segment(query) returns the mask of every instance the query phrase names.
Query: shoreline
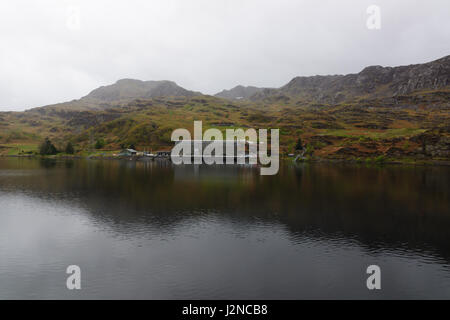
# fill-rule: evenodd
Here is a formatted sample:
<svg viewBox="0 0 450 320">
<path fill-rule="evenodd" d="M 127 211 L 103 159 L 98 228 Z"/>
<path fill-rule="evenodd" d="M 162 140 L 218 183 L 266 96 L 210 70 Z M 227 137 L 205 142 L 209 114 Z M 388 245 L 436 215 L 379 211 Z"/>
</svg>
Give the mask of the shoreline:
<svg viewBox="0 0 450 320">
<path fill-rule="evenodd" d="M 303 160 L 295 161 L 290 157 L 281 157 L 279 162 L 288 162 L 300 164 L 301 163 L 338 163 L 360 165 L 375 165 L 379 166 L 386 165 L 401 165 L 424 166 L 450 166 L 450 160 L 436 159 L 393 159 L 387 158 L 381 161 L 377 161 L 374 159 L 368 158 L 364 160 L 338 158 L 340 159 L 332 158 L 321 158 L 315 157 Z M 52 156 L 30 155 L 0 155 L 0 158 L 16 158 L 39 159 L 70 160 L 119 160 L 147 162 L 148 161 L 171 161 L 169 157 L 146 158 L 141 156 L 122 157 L 110 156 L 98 156 L 62 155 L 60 156 L 56 155 Z"/>
</svg>

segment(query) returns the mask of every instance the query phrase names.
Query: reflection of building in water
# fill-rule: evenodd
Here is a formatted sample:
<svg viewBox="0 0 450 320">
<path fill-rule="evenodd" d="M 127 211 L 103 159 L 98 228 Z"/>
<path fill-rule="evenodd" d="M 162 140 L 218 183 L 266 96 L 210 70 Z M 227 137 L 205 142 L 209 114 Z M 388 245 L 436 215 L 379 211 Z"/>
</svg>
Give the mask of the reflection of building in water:
<svg viewBox="0 0 450 320">
<path fill-rule="evenodd" d="M 203 180 L 217 180 L 223 182 L 229 181 L 233 182 L 252 181 L 254 176 L 259 176 L 259 171 L 256 165 L 239 165 L 235 164 L 231 165 L 209 165 L 205 164 L 197 165 L 184 165 L 182 164 L 173 166 L 175 180 L 192 180 L 193 178 Z"/>
<path fill-rule="evenodd" d="M 157 157 L 170 157 L 171 151 L 169 150 L 163 150 L 161 151 L 157 151 L 156 154 Z"/>
</svg>

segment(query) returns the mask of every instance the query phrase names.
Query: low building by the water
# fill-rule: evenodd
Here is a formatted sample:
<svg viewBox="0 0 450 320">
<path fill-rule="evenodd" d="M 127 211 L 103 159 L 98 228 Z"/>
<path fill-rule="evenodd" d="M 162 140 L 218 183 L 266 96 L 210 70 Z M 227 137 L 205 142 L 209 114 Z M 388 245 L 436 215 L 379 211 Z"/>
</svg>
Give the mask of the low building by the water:
<svg viewBox="0 0 450 320">
<path fill-rule="evenodd" d="M 135 156 L 137 155 L 137 151 L 133 149 L 126 149 L 122 150 L 119 154 L 119 156 Z"/>
<path fill-rule="evenodd" d="M 245 140 L 181 140 L 175 142 L 175 146 L 181 143 L 186 143 L 189 151 L 190 148 L 190 154 L 180 154 L 175 156 L 185 157 L 189 156 L 192 158 L 200 157 L 204 158 L 203 151 L 204 153 L 205 148 L 213 143 L 219 143 L 218 148 L 222 150 L 221 154 L 216 154 L 216 150 L 212 150 L 210 157 L 216 158 L 214 157 L 231 158 L 236 159 L 241 158 L 248 159 L 252 157 L 256 157 L 256 153 L 255 155 L 250 154 L 250 145 L 254 144 L 256 143 Z M 230 152 L 231 153 L 227 154 L 227 149 L 229 148 Z M 242 144 L 243 148 L 240 145 Z"/>
</svg>

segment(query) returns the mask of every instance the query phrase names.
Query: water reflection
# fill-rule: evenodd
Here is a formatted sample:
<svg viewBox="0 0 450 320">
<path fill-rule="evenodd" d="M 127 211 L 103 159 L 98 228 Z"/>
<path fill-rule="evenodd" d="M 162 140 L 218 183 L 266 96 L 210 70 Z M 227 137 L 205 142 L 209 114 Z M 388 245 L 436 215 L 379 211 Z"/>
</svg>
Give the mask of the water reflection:
<svg viewBox="0 0 450 320">
<path fill-rule="evenodd" d="M 231 258 L 244 260 L 251 265 L 270 261 L 272 269 L 292 275 L 295 271 L 270 259 L 272 250 L 285 253 L 280 262 L 303 268 L 306 274 L 303 283 L 320 269 L 330 272 L 323 264 L 329 264 L 329 258 L 340 252 L 336 265 L 361 264 L 369 257 L 378 257 L 383 261 L 395 256 L 414 264 L 417 260 L 448 271 L 450 260 L 449 168 L 443 167 L 375 167 L 335 165 L 284 165 L 277 176 L 259 176 L 259 168 L 244 166 L 174 166 L 169 162 L 97 161 L 74 160 L 60 161 L 41 161 L 26 159 L 0 159 L 0 196 L 8 202 L 15 197 L 36 203 L 42 201 L 54 208 L 62 208 L 72 216 L 86 216 L 88 225 L 95 225 L 121 239 L 135 241 L 136 237 L 173 243 L 196 241 L 189 250 L 208 245 L 207 234 L 212 239 L 210 243 L 214 258 L 221 261 L 222 267 L 215 265 L 217 280 L 212 269 L 209 280 L 217 286 L 200 287 L 191 274 L 183 279 L 191 291 L 183 293 L 176 283 L 177 293 L 167 292 L 154 297 L 202 297 L 207 292 L 217 290 L 216 297 L 225 298 L 225 282 L 216 283 L 223 272 L 244 278 L 245 272 L 234 270 L 236 261 L 224 261 L 219 250 L 228 250 Z M 228 288 L 229 292 L 242 292 L 242 297 L 267 298 L 332 297 L 345 287 L 333 286 L 335 278 L 317 286 L 317 291 L 300 291 L 289 284 L 289 278 L 277 284 L 267 278 L 266 270 L 260 274 L 267 288 L 256 297 L 239 287 Z M 252 251 L 238 253 L 244 240 L 257 243 L 249 247 Z M 187 259 L 191 268 L 195 263 L 178 251 L 180 257 L 170 260 Z M 447 272 L 445 281 L 437 275 L 436 283 L 450 284 Z M 355 292 L 364 288 L 344 292 L 343 297 L 354 297 Z M 450 289 L 436 290 L 440 297 Z M 248 255 L 259 256 L 253 261 L 248 261 Z M 398 295 L 403 291 L 394 289 L 389 292 Z M 166 286 L 169 278 L 161 276 Z M 296 250 L 300 250 L 303 256 L 296 256 Z M 171 269 L 170 264 L 159 267 Z M 404 291 L 402 297 L 409 297 Z"/>
</svg>

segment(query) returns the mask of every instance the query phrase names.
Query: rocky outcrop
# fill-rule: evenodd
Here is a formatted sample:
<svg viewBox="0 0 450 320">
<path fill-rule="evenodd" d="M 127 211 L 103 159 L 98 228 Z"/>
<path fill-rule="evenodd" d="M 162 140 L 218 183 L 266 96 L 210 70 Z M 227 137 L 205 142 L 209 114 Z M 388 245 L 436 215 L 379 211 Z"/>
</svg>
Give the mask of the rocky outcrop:
<svg viewBox="0 0 450 320">
<path fill-rule="evenodd" d="M 364 99 L 383 98 L 391 98 L 408 94 L 416 91 L 425 90 L 433 90 L 450 87 L 450 56 L 445 57 L 428 63 L 405 66 L 395 67 L 369 66 L 357 74 L 302 77 L 297 77 L 293 79 L 287 84 L 277 89 L 264 89 L 249 97 L 249 99 L 255 101 L 267 99 L 272 99 L 275 97 L 283 97 L 299 99 L 305 101 L 311 101 L 334 104 L 345 101 L 349 101 L 359 97 Z"/>
<path fill-rule="evenodd" d="M 422 154 L 425 156 L 436 158 L 443 158 L 450 159 L 450 137 L 447 132 L 445 132 L 446 128 L 441 128 L 435 132 L 431 130 L 419 135 L 410 138 L 410 140 L 419 144 L 420 146 L 417 151 L 418 154 Z"/>
</svg>

